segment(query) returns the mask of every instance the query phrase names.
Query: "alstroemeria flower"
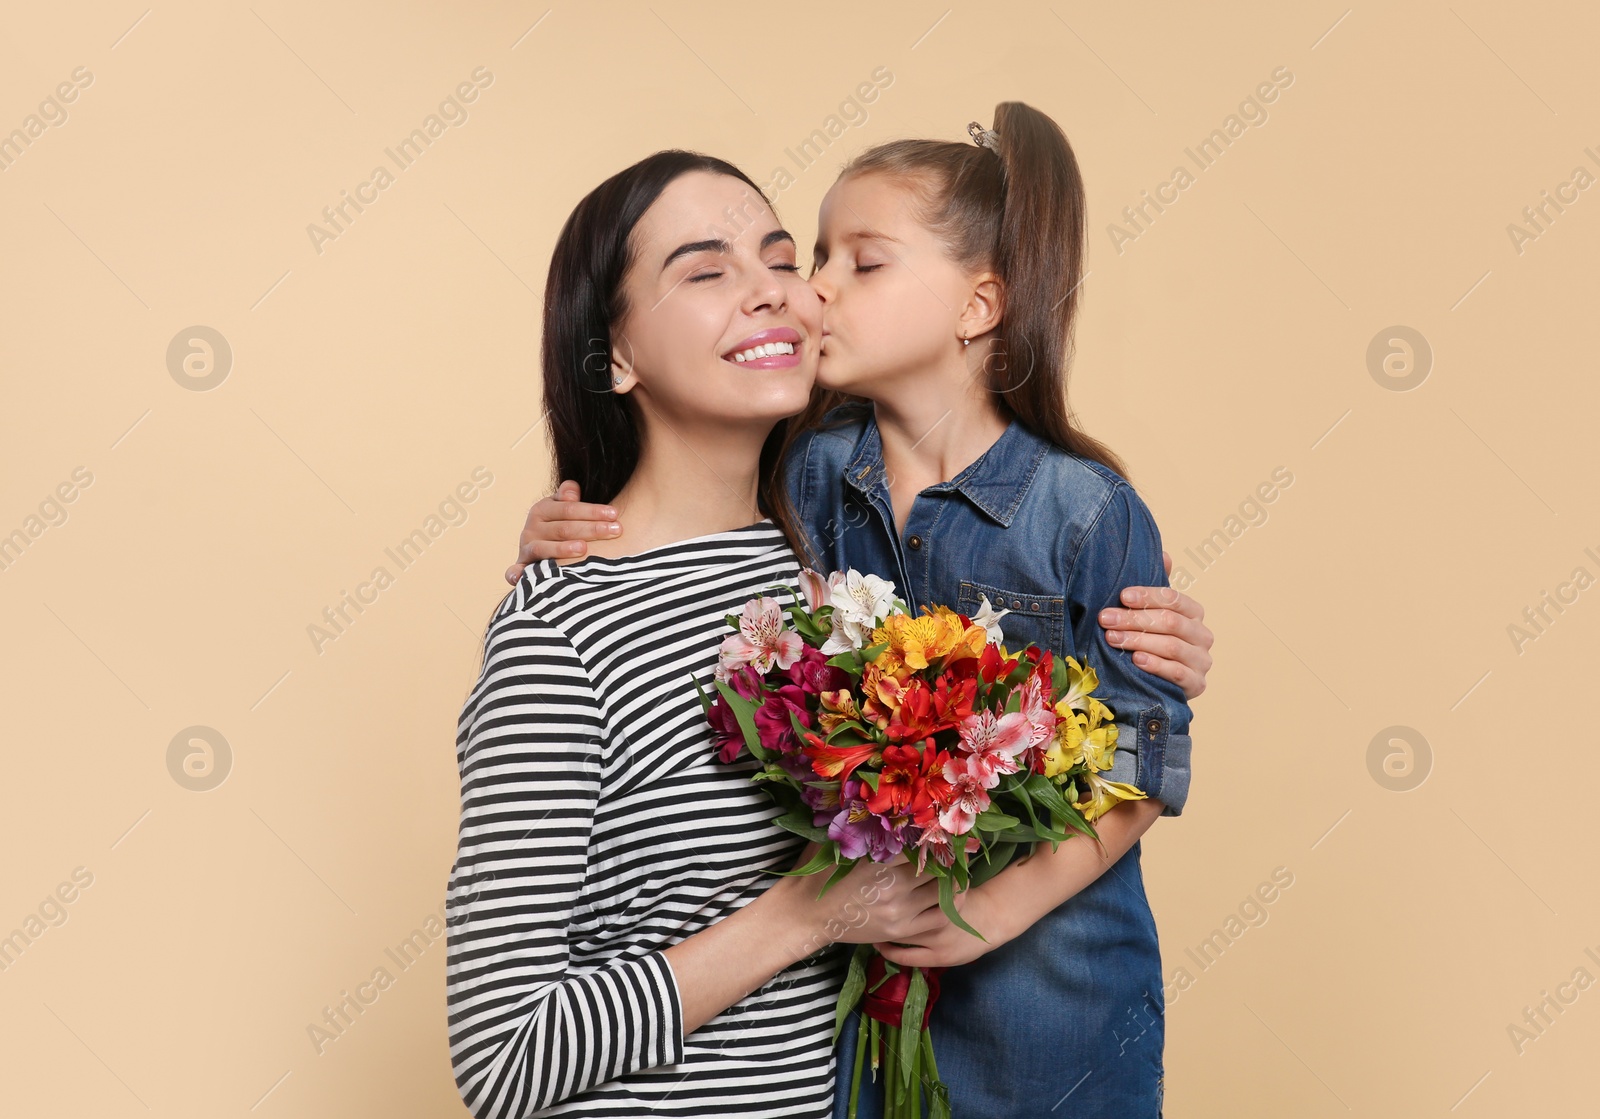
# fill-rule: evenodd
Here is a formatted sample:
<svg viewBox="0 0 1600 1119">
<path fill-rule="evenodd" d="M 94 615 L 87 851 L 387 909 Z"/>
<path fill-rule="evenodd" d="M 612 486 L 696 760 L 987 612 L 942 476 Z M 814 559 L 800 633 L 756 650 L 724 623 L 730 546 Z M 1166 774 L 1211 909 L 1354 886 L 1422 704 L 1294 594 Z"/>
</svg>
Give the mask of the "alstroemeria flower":
<svg viewBox="0 0 1600 1119">
<path fill-rule="evenodd" d="M 776 667 L 787 668 L 800 657 L 804 643 L 799 634 L 786 628 L 782 610 L 777 601 L 760 595 L 746 604 L 739 621 L 739 632 L 729 636 L 721 643 L 717 679 L 726 679 L 728 673 L 743 665 L 749 665 L 764 674 Z"/>
<path fill-rule="evenodd" d="M 823 606 L 831 604 L 831 588 L 826 578 L 811 568 L 804 568 L 799 573 L 801 589 L 807 603 L 808 612 L 814 613 Z"/>
<path fill-rule="evenodd" d="M 870 742 L 858 745 L 844 746 L 831 745 L 814 734 L 806 734 L 802 752 L 811 759 L 814 772 L 821 777 L 832 779 L 849 777 L 856 767 L 874 759 L 878 753 L 878 745 Z"/>
<path fill-rule="evenodd" d="M 889 745 L 883 748 L 883 765 L 879 775 L 877 791 L 868 797 L 868 807 L 876 814 L 897 820 L 910 820 L 919 816 L 926 820 L 933 806 L 948 804 L 951 791 L 943 773 L 949 754 L 934 748 L 930 738 L 921 747 Z"/>
<path fill-rule="evenodd" d="M 800 747 L 791 718 L 791 711 L 803 726 L 813 726 L 807 707 L 806 695 L 799 686 L 788 684 L 767 690 L 764 701 L 754 714 L 754 722 L 763 747 L 784 754 L 794 753 Z"/>
<path fill-rule="evenodd" d="M 1028 719 L 1019 711 L 997 716 L 993 711 L 985 709 L 966 718 L 960 724 L 960 744 L 971 764 L 971 772 L 984 788 L 994 788 L 1001 775 L 1017 772 L 1021 768 L 1017 758 L 1030 747 Z"/>
<path fill-rule="evenodd" d="M 890 651 L 899 656 L 905 665 L 914 670 L 926 669 L 933 660 L 946 657 L 953 659 L 968 656 L 977 656 L 987 643 L 985 633 L 981 627 L 964 625 L 961 616 L 945 608 L 938 609 L 916 617 L 904 614 L 890 615 L 872 635 L 873 644 L 887 642 Z"/>
<path fill-rule="evenodd" d="M 1088 821 L 1094 821 L 1123 801 L 1145 799 L 1147 794 L 1128 784 L 1106 780 L 1097 773 L 1091 772 L 1082 776 L 1086 787 L 1084 795 L 1075 805 Z"/>
<path fill-rule="evenodd" d="M 783 671 L 787 678 L 809 695 L 816 695 L 848 688 L 851 679 L 848 673 L 827 663 L 827 657 L 814 646 L 803 645 L 799 659 Z"/>
<path fill-rule="evenodd" d="M 708 720 L 712 728 L 719 759 L 725 763 L 732 762 L 743 751 L 745 744 L 743 732 L 734 713 L 719 693 L 708 711 Z M 746 666 L 736 670 L 727 678 L 736 694 L 746 699 L 754 699 L 760 695 L 761 689 L 760 679 L 752 668 Z"/>
<path fill-rule="evenodd" d="M 974 765 L 975 756 L 969 755 L 961 758 L 952 758 L 945 763 L 943 773 L 952 790 L 951 800 L 938 817 L 939 826 L 953 836 L 965 834 L 971 830 L 978 814 L 989 807 L 990 801 L 980 767 Z"/>
<path fill-rule="evenodd" d="M 1056 704 L 1057 711 L 1064 715 L 1067 708 L 1088 714 L 1093 720 L 1109 721 L 1113 716 L 1109 708 L 1090 694 L 1098 685 L 1097 675 L 1093 667 L 1084 667 L 1069 655 L 1066 659 L 1068 682 L 1068 690 Z"/>
<path fill-rule="evenodd" d="M 996 611 L 985 594 L 980 594 L 980 609 L 972 617 L 972 622 L 985 628 L 989 645 L 999 645 L 1003 640 L 1003 634 L 998 621 L 1012 610 L 1008 608 Z"/>
<path fill-rule="evenodd" d="M 847 858 L 858 858 L 865 855 L 875 862 L 889 862 L 904 847 L 904 825 L 886 819 L 871 812 L 863 795 L 866 785 L 854 779 L 843 781 L 840 792 L 840 809 L 828 825 L 828 837 L 838 843 L 841 855 Z"/>
<path fill-rule="evenodd" d="M 835 572 L 829 579 L 829 592 L 833 608 L 831 633 L 822 647 L 822 652 L 831 655 L 863 648 L 878 620 L 889 615 L 895 608 L 895 585 L 879 577 L 851 569 L 845 572 Z"/>
</svg>

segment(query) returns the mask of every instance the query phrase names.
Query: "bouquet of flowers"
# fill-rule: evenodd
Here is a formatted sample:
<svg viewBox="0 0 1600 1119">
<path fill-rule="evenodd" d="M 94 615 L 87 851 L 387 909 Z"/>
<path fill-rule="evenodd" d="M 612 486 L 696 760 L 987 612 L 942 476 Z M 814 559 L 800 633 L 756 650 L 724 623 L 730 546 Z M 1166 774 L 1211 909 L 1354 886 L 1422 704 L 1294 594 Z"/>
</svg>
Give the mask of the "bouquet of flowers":
<svg viewBox="0 0 1600 1119">
<path fill-rule="evenodd" d="M 936 605 L 913 617 L 888 580 L 851 570 L 824 576 L 807 569 L 789 606 L 763 594 L 726 619 L 734 632 L 722 642 L 712 696 L 699 690 L 724 763 L 749 753 L 761 767 L 754 775 L 785 810 L 778 824 L 820 845 L 813 858 L 789 874 L 812 874 L 831 867 L 824 894 L 863 858 L 882 863 L 904 854 L 939 880 L 940 907 L 953 923 L 981 938 L 956 910 L 954 895 L 1002 870 L 1019 849 L 1049 840 L 1053 848 L 1075 832 L 1098 840 L 1091 822 L 1122 801 L 1144 798 L 1137 788 L 1107 779 L 1118 737 L 1112 710 L 1091 695 L 1098 683 L 1095 670 L 1032 645 L 1012 653 L 1002 644 L 1001 617 L 985 598 L 973 618 Z M 922 1085 L 929 1084 L 933 1119 L 949 1115 L 947 1090 L 939 1080 L 926 1024 L 943 968 L 900 968 L 863 943 L 854 952 L 837 1009 L 835 1036 L 859 1001 L 866 1001 L 866 1035 L 856 1051 L 850 1113 L 854 1115 L 867 1051 L 874 1071 L 885 1068 L 886 1119 L 921 1118 Z"/>
</svg>

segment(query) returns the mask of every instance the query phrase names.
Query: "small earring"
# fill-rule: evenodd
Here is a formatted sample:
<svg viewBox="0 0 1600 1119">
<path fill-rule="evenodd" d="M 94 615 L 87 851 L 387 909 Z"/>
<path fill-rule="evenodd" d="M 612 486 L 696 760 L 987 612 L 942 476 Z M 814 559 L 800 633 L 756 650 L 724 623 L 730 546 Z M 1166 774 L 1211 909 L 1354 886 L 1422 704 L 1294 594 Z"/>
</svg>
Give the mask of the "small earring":
<svg viewBox="0 0 1600 1119">
<path fill-rule="evenodd" d="M 970 345 L 970 339 L 964 334 L 962 339 L 962 343 L 964 347 Z"/>
<path fill-rule="evenodd" d="M 625 374 L 614 374 L 613 381 L 614 385 L 620 385 L 625 379 Z"/>
</svg>

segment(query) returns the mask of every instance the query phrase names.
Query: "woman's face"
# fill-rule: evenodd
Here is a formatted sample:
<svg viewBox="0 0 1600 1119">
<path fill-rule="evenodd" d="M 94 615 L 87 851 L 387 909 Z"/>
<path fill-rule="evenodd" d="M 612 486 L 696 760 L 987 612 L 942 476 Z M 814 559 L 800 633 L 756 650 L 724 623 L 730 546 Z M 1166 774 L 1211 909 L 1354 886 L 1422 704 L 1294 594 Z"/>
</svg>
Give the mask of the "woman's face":
<svg viewBox="0 0 1600 1119">
<path fill-rule="evenodd" d="M 646 421 L 661 420 L 680 433 L 748 428 L 764 437 L 775 422 L 804 410 L 815 378 L 821 329 L 821 306 L 816 294 L 798 273 L 796 246 L 761 196 L 738 178 L 698 171 L 684 174 L 669 184 L 635 227 L 633 260 L 622 283 L 628 310 L 614 331 L 613 374 L 625 375 L 616 391 L 632 393 L 645 407 Z"/>
<path fill-rule="evenodd" d="M 952 348 L 960 350 L 958 315 L 971 294 L 971 280 L 947 253 L 941 242 L 915 217 L 910 190 L 883 175 L 870 173 L 842 178 L 828 192 L 821 205 L 811 284 L 823 304 L 823 342 L 817 377 L 821 386 L 874 399 L 898 385 L 912 385 L 927 372 L 952 359 Z"/>
</svg>

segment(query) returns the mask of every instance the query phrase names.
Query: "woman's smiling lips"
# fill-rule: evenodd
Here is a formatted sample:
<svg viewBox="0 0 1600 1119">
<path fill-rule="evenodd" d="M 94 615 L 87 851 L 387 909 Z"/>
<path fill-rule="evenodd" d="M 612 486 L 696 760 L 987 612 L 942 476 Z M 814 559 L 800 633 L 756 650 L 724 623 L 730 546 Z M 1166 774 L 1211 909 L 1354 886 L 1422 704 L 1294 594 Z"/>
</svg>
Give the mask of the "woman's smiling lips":
<svg viewBox="0 0 1600 1119">
<path fill-rule="evenodd" d="M 790 368 L 798 365 L 801 335 L 790 327 L 765 329 L 744 339 L 722 356 L 724 360 L 745 368 L 760 369 Z M 781 352 L 759 352 L 763 350 L 770 351 L 775 349 Z M 759 351 L 753 354 L 749 351 Z M 745 355 L 741 361 L 740 355 Z"/>
</svg>

